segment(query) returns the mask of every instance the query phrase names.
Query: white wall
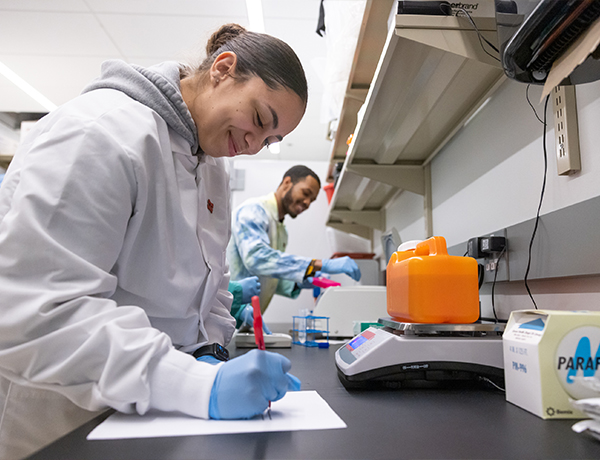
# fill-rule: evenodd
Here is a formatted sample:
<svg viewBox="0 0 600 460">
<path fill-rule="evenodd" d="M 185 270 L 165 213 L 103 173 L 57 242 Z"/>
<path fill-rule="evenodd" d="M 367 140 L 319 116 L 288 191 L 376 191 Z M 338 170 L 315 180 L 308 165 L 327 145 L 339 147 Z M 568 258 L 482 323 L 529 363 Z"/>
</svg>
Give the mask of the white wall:
<svg viewBox="0 0 600 460">
<path fill-rule="evenodd" d="M 501 86 L 492 99 L 470 123 L 456 135 L 431 163 L 434 235 L 445 236 L 449 247 L 464 242 L 470 238 L 495 231 L 534 218 L 539 201 L 543 175 L 543 128 L 526 101 L 526 85 L 508 80 Z M 576 86 L 582 171 L 571 176 L 558 176 L 554 152 L 554 134 L 551 101 L 548 107 L 547 147 L 548 151 L 548 175 L 542 215 L 600 195 L 600 82 Z M 529 285 L 541 309 L 581 309 L 600 310 L 600 276 L 586 278 L 530 281 Z M 396 226 L 403 240 L 425 237 L 422 197 L 403 192 L 386 208 L 387 227 Z M 522 281 L 508 283 L 498 283 L 495 289 L 495 304 L 501 318 L 507 318 L 510 311 L 516 309 L 533 308 Z M 532 86 L 529 92 L 530 98 L 540 117 L 543 117 L 543 103 L 539 103 L 542 87 Z M 483 315 L 491 315 L 490 286 L 486 284 L 482 290 Z"/>
<path fill-rule="evenodd" d="M 423 196 L 407 191 L 402 191 L 398 197 L 387 206 L 386 211 L 386 226 L 389 230 L 393 225 L 397 229 L 402 242 L 413 240 L 423 239 L 425 236 L 424 202 Z"/>
<path fill-rule="evenodd" d="M 318 259 L 329 258 L 333 252 L 328 241 L 325 224 L 328 213 L 328 203 L 325 193 L 322 189 L 318 197 L 309 209 L 294 219 L 286 215 L 285 222 L 289 237 L 287 252 L 293 254 Z M 232 168 L 245 170 L 245 190 L 232 192 L 232 210 L 248 198 L 265 195 L 276 190 L 282 179 L 284 172 L 299 162 L 234 159 Z M 299 314 L 301 309 L 311 309 L 314 304 L 312 296 L 312 290 L 303 290 L 298 298 L 294 300 L 276 295 L 271 302 L 264 316 L 265 321 L 273 332 L 288 332 L 292 324 L 292 317 Z M 301 163 L 313 170 L 320 178 L 323 186 L 327 174 L 328 162 L 319 162 L 309 161 Z"/>
</svg>

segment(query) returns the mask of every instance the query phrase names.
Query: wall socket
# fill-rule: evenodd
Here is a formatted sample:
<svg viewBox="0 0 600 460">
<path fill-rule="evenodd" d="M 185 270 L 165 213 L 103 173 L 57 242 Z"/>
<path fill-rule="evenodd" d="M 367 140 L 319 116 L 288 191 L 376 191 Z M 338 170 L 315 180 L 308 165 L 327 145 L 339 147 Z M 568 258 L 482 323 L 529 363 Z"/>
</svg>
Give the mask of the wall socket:
<svg viewBox="0 0 600 460">
<path fill-rule="evenodd" d="M 508 257 L 510 248 L 506 228 L 500 231 L 489 235 L 482 235 L 485 236 L 503 236 L 506 240 L 506 249 L 500 260 L 500 253 L 495 253 L 487 254 L 480 262 L 484 267 L 484 282 L 489 283 L 493 282 L 495 277 L 497 282 L 506 281 L 510 281 Z"/>
<path fill-rule="evenodd" d="M 581 170 L 579 143 L 576 97 L 574 84 L 567 86 L 556 86 L 552 91 L 552 96 L 554 119 L 555 139 L 557 163 L 557 170 L 559 175 L 569 175 Z"/>
</svg>

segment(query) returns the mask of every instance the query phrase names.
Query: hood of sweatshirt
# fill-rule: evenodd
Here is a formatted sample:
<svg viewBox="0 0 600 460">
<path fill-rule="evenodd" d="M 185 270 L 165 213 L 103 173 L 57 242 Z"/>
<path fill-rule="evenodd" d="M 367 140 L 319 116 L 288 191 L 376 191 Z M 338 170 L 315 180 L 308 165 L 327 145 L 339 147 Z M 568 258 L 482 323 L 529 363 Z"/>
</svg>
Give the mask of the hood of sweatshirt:
<svg viewBox="0 0 600 460">
<path fill-rule="evenodd" d="M 159 114 L 173 130 L 179 134 L 190 144 L 192 153 L 197 154 L 202 153 L 199 147 L 196 125 L 182 97 L 180 87 L 180 63 L 169 61 L 147 68 L 125 63 L 119 60 L 109 60 L 102 63 L 100 76 L 91 82 L 82 92 L 83 93 L 98 89 L 112 89 L 119 90 L 138 102 L 147 106 Z"/>
</svg>

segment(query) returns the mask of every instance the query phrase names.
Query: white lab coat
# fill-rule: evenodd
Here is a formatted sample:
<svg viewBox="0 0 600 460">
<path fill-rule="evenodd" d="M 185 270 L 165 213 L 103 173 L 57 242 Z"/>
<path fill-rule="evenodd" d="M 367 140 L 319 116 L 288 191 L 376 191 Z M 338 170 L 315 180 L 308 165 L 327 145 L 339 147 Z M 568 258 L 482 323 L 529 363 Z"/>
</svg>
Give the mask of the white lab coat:
<svg viewBox="0 0 600 460">
<path fill-rule="evenodd" d="M 151 408 L 182 412 L 208 419 L 209 396 L 218 367 L 199 362 L 186 353 L 208 342 L 228 344 L 234 331 L 225 250 L 230 234 L 229 186 L 226 160 L 192 156 L 190 146 L 152 110 L 116 90 L 102 89 L 84 94 L 40 120 L 18 151 L 0 189 L 0 417 L 0 458 L 15 458 L 29 453 L 109 407 L 122 411 L 143 413 Z"/>
</svg>

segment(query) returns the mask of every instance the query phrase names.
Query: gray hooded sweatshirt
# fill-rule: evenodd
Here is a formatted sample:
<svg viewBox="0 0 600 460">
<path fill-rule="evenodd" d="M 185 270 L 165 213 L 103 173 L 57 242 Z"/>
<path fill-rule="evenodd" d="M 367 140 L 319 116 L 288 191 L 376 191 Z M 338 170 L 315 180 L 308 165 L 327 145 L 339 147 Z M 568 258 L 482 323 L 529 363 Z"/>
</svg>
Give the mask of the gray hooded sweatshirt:
<svg viewBox="0 0 600 460">
<path fill-rule="evenodd" d="M 197 153 L 199 147 L 196 126 L 186 105 L 182 98 L 180 91 L 180 63 L 169 61 L 147 68 L 128 64 L 119 60 L 108 60 L 101 65 L 101 75 L 84 89 L 82 93 L 104 88 L 119 90 L 135 100 L 147 106 L 157 112 L 175 132 L 179 134 L 191 145 L 193 153 Z"/>
</svg>

